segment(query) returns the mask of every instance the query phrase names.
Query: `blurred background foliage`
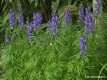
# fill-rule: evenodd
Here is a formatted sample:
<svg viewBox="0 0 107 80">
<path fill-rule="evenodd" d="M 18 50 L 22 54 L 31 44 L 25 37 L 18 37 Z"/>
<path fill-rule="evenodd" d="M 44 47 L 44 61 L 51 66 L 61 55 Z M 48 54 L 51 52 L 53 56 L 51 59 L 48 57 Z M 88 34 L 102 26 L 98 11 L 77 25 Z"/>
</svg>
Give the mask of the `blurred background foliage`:
<svg viewBox="0 0 107 80">
<path fill-rule="evenodd" d="M 89 4 L 92 3 L 92 0 L 0 0 L 0 15 L 4 16 L 2 15 L 7 15 L 7 13 L 11 7 L 15 12 L 17 14 L 19 13 L 17 12 L 22 12 L 24 15 L 24 17 L 31 16 L 32 16 L 32 12 L 40 10 L 38 11 L 42 11 L 44 19 L 44 22 L 47 22 L 50 16 L 52 11 L 51 6 L 52 8 L 52 4 L 55 4 L 55 6 L 54 6 L 57 10 L 58 12 L 60 9 L 61 8 L 68 5 L 72 5 L 72 9 L 78 9 L 74 7 L 77 7 L 81 4 L 79 3 L 83 3 L 87 4 L 85 3 Z M 102 0 L 102 1 L 104 5 L 105 10 L 107 8 L 106 3 L 107 5 L 107 0 Z"/>
<path fill-rule="evenodd" d="M 58 9 L 69 4 L 77 6 L 81 3 L 87 3 L 87 4 L 93 1 L 91 0 L 0 0 L 0 15 L 5 13 L 6 14 L 9 8 L 11 8 L 15 10 L 16 11 L 22 10 L 25 14 L 26 15 L 30 14 L 33 10 L 35 10 L 40 9 L 45 11 L 46 13 L 46 11 L 49 12 L 46 10 L 52 10 L 48 8 L 51 8 L 52 2 L 55 2 L 56 5 L 55 5 L 57 8 Z M 105 10 L 107 7 L 106 8 L 107 0 L 102 0 L 102 1 L 104 5 Z M 25 13 L 26 12 L 28 13 Z"/>
<path fill-rule="evenodd" d="M 57 8 L 58 11 L 58 9 L 64 7 L 62 6 L 72 5 L 77 6 L 81 3 L 89 3 L 93 1 L 91 0 L 0 0 L 0 15 L 5 14 L 7 14 L 8 10 L 11 8 L 15 10 L 16 12 L 19 11 L 23 11 L 23 12 L 25 16 L 32 15 L 32 12 L 35 10 L 39 10 L 43 11 L 44 15 L 48 16 L 49 17 L 48 15 L 52 14 L 51 13 L 52 8 L 51 10 L 52 3 L 55 3 L 55 7 Z"/>
<path fill-rule="evenodd" d="M 67 7 L 69 5 L 71 8 L 73 13 L 75 13 L 77 10 L 77 6 L 78 8 L 79 4 L 83 2 L 84 3 L 88 3 L 93 1 L 89 0 L 0 0 L 0 35 L 2 35 L 0 39 L 4 39 L 3 36 L 4 38 L 3 34 L 4 34 L 3 30 L 4 30 L 3 26 L 7 26 L 6 25 L 8 21 L 8 14 L 7 16 L 9 9 L 13 9 L 16 15 L 19 15 L 17 14 L 22 13 L 24 15 L 24 19 L 29 16 L 31 20 L 32 18 L 32 13 L 36 11 L 41 11 L 43 15 L 43 20 L 44 24 L 46 21 L 47 23 L 50 17 L 51 17 L 52 9 L 53 8 L 55 8 L 57 13 L 62 15 L 59 17 L 63 16 L 63 12 L 62 14 L 63 9 Z M 4 41 L 2 40 L 0 40 L 0 41 Z"/>
<path fill-rule="evenodd" d="M 65 7 L 66 8 L 69 4 L 71 8 L 73 13 L 75 16 L 72 17 L 75 19 L 77 17 L 77 13 L 76 13 L 80 4 L 82 3 L 86 5 L 87 5 L 87 4 L 92 6 L 92 4 L 90 4 L 94 1 L 92 0 L 0 0 L 0 35 L 3 34 L 4 34 L 3 31 L 4 30 L 3 27 L 4 25 L 5 27 L 4 23 L 5 25 L 8 21 L 8 16 L 7 16 L 9 9 L 13 9 L 16 15 L 20 14 L 18 13 L 23 13 L 24 17 L 24 19 L 29 16 L 31 20 L 32 18 L 32 13 L 36 11 L 41 11 L 43 15 L 43 23 L 48 22 L 49 19 L 51 15 L 52 10 L 52 6 L 56 9 L 56 13 L 57 11 L 59 15 L 60 13 L 60 17 L 63 16 L 63 13 L 62 13 Z M 105 12 L 107 10 L 106 7 L 107 9 L 106 3 L 107 5 L 107 0 L 102 0 L 104 9 Z M 76 20 L 72 20 L 75 21 L 76 21 Z"/>
</svg>

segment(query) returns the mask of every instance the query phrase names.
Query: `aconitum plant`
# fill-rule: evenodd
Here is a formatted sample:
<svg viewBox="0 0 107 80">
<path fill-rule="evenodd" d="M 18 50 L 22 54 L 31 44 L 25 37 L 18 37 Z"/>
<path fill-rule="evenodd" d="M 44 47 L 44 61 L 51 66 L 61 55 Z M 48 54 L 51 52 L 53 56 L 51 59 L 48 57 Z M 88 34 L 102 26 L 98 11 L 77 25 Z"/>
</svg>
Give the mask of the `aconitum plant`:
<svg viewBox="0 0 107 80">
<path fill-rule="evenodd" d="M 20 32 L 22 30 L 24 19 L 23 20 L 23 15 L 21 13 L 18 17 L 18 25 Z"/>
<path fill-rule="evenodd" d="M 72 13 L 70 9 L 71 8 L 67 8 L 64 13 L 64 21 L 65 25 L 69 24 L 71 20 Z"/>
<path fill-rule="evenodd" d="M 58 22 L 58 16 L 54 14 L 55 15 L 52 15 L 51 19 L 49 21 L 49 26 L 48 24 L 49 28 L 49 29 L 54 36 L 57 34 L 57 30 Z"/>
<path fill-rule="evenodd" d="M 27 33 L 29 41 L 33 40 L 32 39 L 32 27 L 30 23 L 29 24 L 29 19 L 27 17 L 26 25 Z"/>
<path fill-rule="evenodd" d="M 11 8 L 8 14 L 9 19 L 9 23 L 12 30 L 15 24 L 15 15 L 12 9 Z"/>
<path fill-rule="evenodd" d="M 36 12 L 38 13 L 33 13 L 33 20 L 32 24 L 34 28 L 38 28 L 42 22 L 42 18 L 43 20 L 42 15 L 40 12 Z"/>
<path fill-rule="evenodd" d="M 86 32 L 89 33 L 93 32 L 94 28 L 94 21 L 92 13 L 88 13 L 85 18 L 85 24 Z"/>
<path fill-rule="evenodd" d="M 85 18 L 88 14 L 89 16 L 89 13 L 91 13 L 89 9 L 90 8 L 85 8 Z"/>
<path fill-rule="evenodd" d="M 85 9 L 82 3 L 79 8 L 78 14 L 79 16 L 79 18 L 83 23 L 85 19 Z"/>
<path fill-rule="evenodd" d="M 81 34 L 80 41 L 80 56 L 82 57 L 86 51 L 86 41 L 84 36 L 82 35 Z"/>
</svg>

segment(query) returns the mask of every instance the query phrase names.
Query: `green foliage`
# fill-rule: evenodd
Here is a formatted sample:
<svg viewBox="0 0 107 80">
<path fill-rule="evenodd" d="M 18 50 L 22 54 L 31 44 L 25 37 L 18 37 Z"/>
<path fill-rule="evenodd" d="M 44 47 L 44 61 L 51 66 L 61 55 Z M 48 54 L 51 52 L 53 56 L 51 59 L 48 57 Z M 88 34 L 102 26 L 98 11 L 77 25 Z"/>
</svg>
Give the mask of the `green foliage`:
<svg viewBox="0 0 107 80">
<path fill-rule="evenodd" d="M 4 37 L 4 33 L 3 22 L 3 17 L 0 17 L 0 43 L 3 42 Z"/>
<path fill-rule="evenodd" d="M 86 76 L 91 76 L 106 75 L 105 69 L 106 70 L 107 70 L 106 66 L 107 56 L 105 55 L 106 53 L 107 44 L 105 44 L 105 36 L 101 36 L 104 35 L 106 32 L 105 28 L 101 23 L 103 22 L 97 20 L 97 25 L 95 29 L 95 33 L 93 34 L 94 35 L 90 34 L 87 39 L 87 43 L 88 47 L 87 46 L 87 51 L 83 58 L 80 58 L 79 47 L 79 40 L 82 30 L 82 26 L 78 23 L 79 24 L 74 24 L 70 26 L 64 26 L 64 24 L 62 20 L 61 19 L 62 22 L 58 25 L 60 26 L 58 29 L 58 35 L 55 37 L 52 36 L 49 31 L 45 32 L 41 29 L 46 26 L 45 24 L 41 26 L 42 27 L 33 33 L 33 38 L 32 42 L 28 42 L 26 34 L 25 36 L 25 28 L 23 32 L 20 32 L 16 29 L 14 32 L 13 41 L 7 45 L 5 45 L 3 49 L 0 51 L 2 51 L 2 55 L 1 59 L 3 68 L 5 71 L 4 78 L 2 79 L 7 80 L 85 80 L 86 78 Z M 102 20 L 102 19 L 103 18 L 99 19 Z"/>
<path fill-rule="evenodd" d="M 63 7 L 63 6 L 70 5 L 75 5 L 76 6 L 83 2 L 86 3 L 91 2 L 91 0 L 82 0 L 84 1 L 76 0 L 77 1 L 71 0 L 65 0 L 67 1 L 63 0 L 1 0 L 0 3 L 0 8 L 1 6 L 0 11 L 1 11 L 0 14 L 1 12 L 4 16 L 5 13 L 5 16 L 10 8 L 12 8 L 17 14 L 18 11 L 22 11 L 24 14 L 26 16 L 31 15 L 29 16 L 33 15 L 31 13 L 35 10 L 40 10 L 38 9 L 48 11 L 47 9 L 50 9 L 48 8 L 52 6 L 52 2 L 54 2 L 57 10 L 58 9 L 59 9 Z M 47 11 L 46 13 L 48 13 Z"/>
<path fill-rule="evenodd" d="M 91 0 L 75 0 L 77 1 L 71 0 L 53 0 L 56 5 L 57 8 L 60 9 L 59 13 L 61 14 L 60 17 L 61 20 L 59 21 L 58 32 L 57 36 L 52 36 L 49 31 L 44 31 L 43 29 L 48 26 L 45 24 L 41 25 L 39 29 L 34 31 L 33 36 L 33 38 L 31 42 L 29 42 L 27 37 L 26 32 L 25 26 L 23 26 L 23 30 L 21 33 L 18 29 L 17 25 L 15 26 L 15 30 L 12 32 L 10 31 L 9 24 L 7 24 L 8 18 L 8 16 L 0 17 L 0 32 L 2 32 L 3 28 L 5 25 L 7 34 L 11 34 L 12 36 L 12 42 L 8 43 L 9 44 L 3 43 L 2 47 L 0 47 L 0 66 L 2 66 L 3 70 L 6 73 L 3 73 L 3 80 L 85 80 L 87 75 L 88 76 L 106 76 L 107 74 L 107 54 L 106 56 L 107 50 L 107 38 L 106 40 L 107 34 L 106 25 L 107 17 L 107 13 L 102 16 L 101 16 L 96 19 L 96 24 L 95 31 L 94 33 L 87 36 L 87 51 L 83 57 L 84 58 L 80 58 L 79 40 L 80 36 L 83 31 L 83 25 L 79 22 L 75 24 L 71 24 L 66 26 L 64 26 L 63 18 L 62 7 L 67 5 L 72 4 L 71 9 L 74 9 L 74 13 L 77 9 L 78 5 L 82 2 L 91 2 Z M 43 0 L 6 0 L 1 0 L 0 3 L 0 8 L 2 5 L 2 11 L 6 16 L 8 11 L 10 7 L 14 9 L 16 12 L 20 10 L 20 5 L 22 10 L 25 14 L 25 16 L 30 15 L 31 15 L 33 10 L 37 10 L 41 8 L 44 9 L 44 5 Z M 18 2 L 18 5 L 14 4 Z M 2 4 L 6 3 L 5 4 L 5 5 Z"/>
<path fill-rule="evenodd" d="M 2 29 L 2 17 L 0 17 L 0 33 Z"/>
<path fill-rule="evenodd" d="M 84 68 L 87 62 L 87 58 L 81 60 L 79 56 L 79 41 L 80 31 L 79 33 L 78 28 L 76 25 L 71 26 L 71 27 L 64 26 L 63 27 L 63 23 L 59 25 L 62 25 L 58 30 L 59 33 L 58 33 L 57 37 L 52 37 L 52 36 L 49 32 L 45 32 L 41 30 L 35 31 L 37 32 L 32 35 L 36 35 L 33 38 L 33 40 L 30 44 L 28 41 L 26 37 L 27 36 L 20 37 L 17 33 L 16 37 L 18 39 L 14 39 L 13 42 L 4 47 L 4 48 L 2 51 L 2 62 L 4 70 L 6 71 L 4 79 L 7 80 L 46 80 L 73 80 L 77 79 L 78 80 L 82 80 L 82 76 L 86 75 L 85 74 L 85 72 Z M 17 32 L 17 30 L 15 31 Z M 25 34 L 24 32 L 23 34 Z"/>
</svg>

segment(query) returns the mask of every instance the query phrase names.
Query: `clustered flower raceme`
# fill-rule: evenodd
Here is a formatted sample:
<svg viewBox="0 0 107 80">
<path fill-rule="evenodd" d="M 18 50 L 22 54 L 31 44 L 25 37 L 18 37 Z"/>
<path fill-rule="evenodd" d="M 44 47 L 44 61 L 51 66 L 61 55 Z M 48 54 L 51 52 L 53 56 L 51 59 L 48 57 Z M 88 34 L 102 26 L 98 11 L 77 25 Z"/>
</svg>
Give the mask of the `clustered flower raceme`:
<svg viewBox="0 0 107 80">
<path fill-rule="evenodd" d="M 52 15 L 51 19 L 50 19 L 48 24 L 49 28 L 49 29 L 54 36 L 57 34 L 57 30 L 58 22 L 58 17 L 55 13 L 54 15 Z"/>
<path fill-rule="evenodd" d="M 93 15 L 90 13 L 88 13 L 85 18 L 85 23 L 86 33 L 92 33 L 94 29 L 94 22 Z"/>
<path fill-rule="evenodd" d="M 32 39 L 32 27 L 30 23 L 29 22 L 29 18 L 28 17 L 26 23 L 26 27 L 27 35 L 30 42 Z"/>
<path fill-rule="evenodd" d="M 94 29 L 94 21 L 93 16 L 94 12 L 93 14 L 89 9 L 90 8 L 85 8 L 82 4 L 79 9 L 78 15 L 79 13 L 79 18 L 85 25 L 85 29 L 86 33 L 92 33 Z M 31 25 L 29 21 L 27 18 L 26 25 L 26 29 L 29 41 L 33 40 L 32 39 L 32 34 L 33 28 L 38 28 L 42 22 L 42 20 L 43 18 L 41 13 L 39 12 L 35 12 L 37 13 L 33 13 L 33 20 Z M 57 16 L 55 12 L 54 12 L 48 22 L 48 27 L 50 31 L 52 34 L 52 35 L 56 36 L 57 32 L 58 22 L 58 14 Z M 84 36 L 81 36 L 80 39 L 80 56 L 84 56 L 83 55 L 86 51 L 86 40 Z M 72 13 L 70 9 L 71 8 L 69 8 L 65 10 L 64 15 L 64 21 L 65 25 L 69 24 L 71 20 Z M 15 23 L 15 18 L 14 13 L 11 9 L 9 12 L 9 22 L 11 27 L 13 27 Z M 19 15 L 18 20 L 19 28 L 21 29 L 23 25 L 23 16 L 21 15 Z M 99 1 L 97 4 L 99 5 Z"/>
<path fill-rule="evenodd" d="M 80 5 L 79 13 L 79 17 L 81 21 L 85 24 L 85 29 L 86 33 L 92 33 L 94 29 L 94 22 L 93 13 L 88 9 L 90 8 L 83 8 L 83 4 L 81 7 Z"/>
<path fill-rule="evenodd" d="M 12 10 L 11 8 L 8 14 L 9 19 L 9 23 L 12 30 L 15 24 L 15 15 L 13 11 Z"/>
<path fill-rule="evenodd" d="M 85 26 L 85 33 L 89 33 L 88 34 L 93 32 L 94 30 L 94 25 L 95 27 L 94 22 L 93 14 L 89 9 L 89 8 L 82 7 L 84 6 L 82 4 L 79 9 L 79 17 L 81 21 L 82 21 Z M 82 56 L 86 51 L 86 42 L 85 37 L 81 36 L 80 39 L 80 56 Z"/>
<path fill-rule="evenodd" d="M 80 41 L 80 56 L 82 57 L 84 54 L 86 50 L 86 41 L 84 36 L 82 35 L 81 34 Z"/>
<path fill-rule="evenodd" d="M 64 21 L 65 25 L 69 24 L 71 20 L 72 13 L 70 9 L 71 8 L 67 8 L 64 13 Z"/>
<path fill-rule="evenodd" d="M 36 12 L 38 13 L 33 13 L 33 20 L 32 24 L 34 28 L 38 28 L 42 22 L 42 18 L 43 20 L 42 15 L 40 12 Z"/>
<path fill-rule="evenodd" d="M 21 31 L 23 26 L 24 18 L 23 20 L 23 15 L 21 13 L 18 17 L 18 22 L 19 30 Z"/>
<path fill-rule="evenodd" d="M 31 40 L 32 36 L 32 29 L 34 28 L 38 28 L 42 22 L 42 18 L 43 20 L 42 15 L 40 12 L 36 12 L 38 13 L 33 13 L 33 19 L 32 24 L 30 24 L 28 19 L 27 18 L 26 24 L 27 32 L 29 40 Z M 12 9 L 11 8 L 8 14 L 9 22 L 11 30 L 12 28 L 13 30 L 13 28 L 15 24 L 15 15 Z M 19 14 L 18 17 L 18 21 L 17 19 L 18 23 L 19 31 L 21 31 L 24 23 L 24 19 L 22 14 Z M 5 38 L 7 43 L 8 40 L 8 37 Z"/>
<path fill-rule="evenodd" d="M 85 8 L 82 3 L 79 8 L 78 14 L 79 16 L 79 18 L 83 23 L 85 19 Z"/>
<path fill-rule="evenodd" d="M 91 12 L 88 6 L 88 8 L 85 8 L 82 4 L 79 9 L 79 18 L 83 23 L 85 26 L 85 31 L 84 29 L 85 33 L 89 33 L 88 34 L 93 32 L 94 30 L 95 23 L 94 18 L 94 13 Z M 85 37 L 81 36 L 80 39 L 80 56 L 82 56 L 86 51 L 86 42 Z"/>
</svg>

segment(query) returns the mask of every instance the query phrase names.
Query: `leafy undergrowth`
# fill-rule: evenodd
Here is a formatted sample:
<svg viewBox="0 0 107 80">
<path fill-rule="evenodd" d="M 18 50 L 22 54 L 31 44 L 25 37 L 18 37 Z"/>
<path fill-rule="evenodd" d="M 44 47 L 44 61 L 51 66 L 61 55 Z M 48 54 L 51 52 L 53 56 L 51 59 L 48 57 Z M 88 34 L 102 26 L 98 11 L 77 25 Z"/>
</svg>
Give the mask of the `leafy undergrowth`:
<svg viewBox="0 0 107 80">
<path fill-rule="evenodd" d="M 107 19 L 107 17 L 106 19 L 104 15 L 102 19 L 101 17 L 98 21 L 97 19 L 97 23 L 96 26 L 97 24 L 95 31 L 96 29 L 94 38 L 90 39 L 88 45 L 89 43 L 89 48 L 87 52 L 88 52 L 88 56 L 87 54 L 89 61 L 89 62 L 87 66 L 88 73 L 87 76 L 94 76 L 97 78 L 95 79 L 101 80 L 100 79 L 103 80 L 105 80 L 104 76 L 105 78 L 107 75 L 107 65 L 106 67 L 107 63 L 107 54 L 106 56 L 107 52 L 107 41 L 106 43 L 107 39 L 106 37 L 107 33 L 107 29 L 106 31 L 107 27 L 105 27 L 105 24 L 103 24 Z M 98 78 L 96 77 L 101 77 L 98 79 Z M 101 78 L 102 76 L 103 78 L 101 79 Z"/>
<path fill-rule="evenodd" d="M 32 42 L 29 42 L 26 37 L 22 35 L 21 38 L 18 34 L 16 35 L 15 36 L 15 40 L 10 43 L 5 45 L 2 50 L 1 63 L 4 71 L 5 71 L 4 75 L 3 80 L 85 80 L 86 78 L 86 76 L 90 76 L 107 75 L 107 70 L 106 66 L 107 56 L 106 51 L 107 47 L 105 35 L 107 31 L 103 25 L 98 22 L 98 23 L 95 29 L 95 33 L 88 35 L 87 42 L 88 48 L 87 46 L 87 51 L 83 58 L 80 58 L 79 40 L 82 30 L 82 26 L 78 25 L 80 24 L 75 24 L 69 27 L 70 26 L 63 26 L 63 24 L 60 24 L 60 28 L 58 30 L 58 35 L 54 37 L 47 31 L 39 30 L 35 33 L 34 33 Z M 23 34 L 25 33 L 21 33 L 20 35 Z"/>
</svg>

